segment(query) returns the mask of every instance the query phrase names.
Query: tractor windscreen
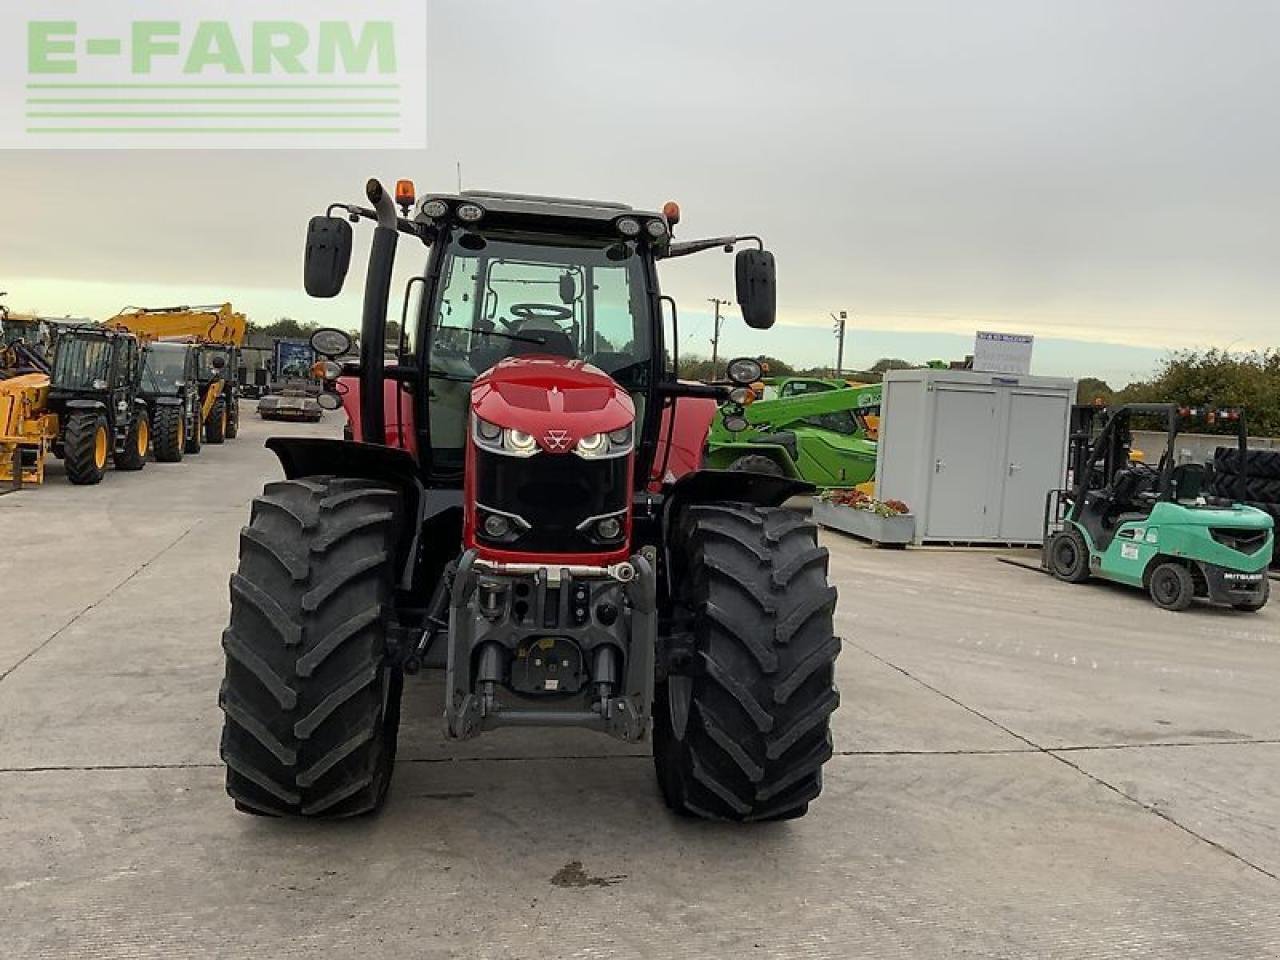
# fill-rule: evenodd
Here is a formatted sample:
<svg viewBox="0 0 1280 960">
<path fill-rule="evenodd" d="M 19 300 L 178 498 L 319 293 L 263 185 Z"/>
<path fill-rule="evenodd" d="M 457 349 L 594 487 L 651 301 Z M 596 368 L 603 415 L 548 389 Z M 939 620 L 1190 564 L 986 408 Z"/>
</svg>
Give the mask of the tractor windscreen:
<svg viewBox="0 0 1280 960">
<path fill-rule="evenodd" d="M 223 373 L 213 365 L 213 358 L 220 355 L 225 362 L 227 358 L 227 351 L 205 348 L 199 351 L 199 368 L 198 375 L 200 380 L 205 381 L 216 379 Z"/>
<path fill-rule="evenodd" d="M 146 350 L 142 379 L 142 390 L 147 393 L 168 395 L 177 393 L 186 380 L 186 347 L 168 344 L 156 344 Z"/>
<path fill-rule="evenodd" d="M 447 461 L 464 447 L 470 381 L 506 357 L 548 354 L 584 360 L 601 369 L 631 393 L 639 407 L 650 384 L 654 321 L 644 263 L 633 245 L 613 240 L 535 236 L 481 238 L 475 234 L 452 238 L 442 254 L 437 298 L 430 312 L 429 375 L 435 382 L 430 410 L 433 447 Z"/>
<path fill-rule="evenodd" d="M 92 335 L 63 334 L 58 340 L 51 381 L 52 386 L 73 390 L 106 390 L 109 386 L 109 368 L 111 356 L 111 344 L 106 338 Z"/>
</svg>

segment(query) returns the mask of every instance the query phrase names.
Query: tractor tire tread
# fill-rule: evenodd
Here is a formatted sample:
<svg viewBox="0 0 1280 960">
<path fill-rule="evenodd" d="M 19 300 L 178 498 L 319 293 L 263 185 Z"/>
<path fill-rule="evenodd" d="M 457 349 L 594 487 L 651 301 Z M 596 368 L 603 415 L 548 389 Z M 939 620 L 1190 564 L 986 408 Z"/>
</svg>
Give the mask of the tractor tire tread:
<svg viewBox="0 0 1280 960">
<path fill-rule="evenodd" d="M 183 432 L 182 409 L 178 406 L 165 405 L 157 408 L 155 416 L 152 443 L 154 456 L 157 462 L 172 463 L 181 462 L 185 453 Z"/>
<path fill-rule="evenodd" d="M 783 508 L 730 503 L 686 506 L 672 524 L 676 583 L 680 584 L 674 620 L 691 624 L 699 656 L 690 680 L 693 686 L 681 737 L 676 736 L 668 685 L 661 685 L 655 709 L 655 762 L 666 803 L 679 814 L 732 821 L 774 820 L 802 815 L 821 790 L 823 765 L 831 756 L 830 717 L 840 701 L 834 685 L 834 663 L 842 645 L 832 630 L 836 594 L 827 581 L 828 556 L 817 544 L 816 527 L 808 518 Z"/>
<path fill-rule="evenodd" d="M 63 443 L 67 477 L 73 485 L 90 485 L 100 483 L 105 469 L 97 465 L 95 455 L 96 437 L 99 426 L 107 429 L 105 416 L 91 412 L 77 412 L 69 417 L 64 433 Z"/>
<path fill-rule="evenodd" d="M 224 634 L 226 673 L 219 701 L 224 714 L 221 751 L 227 770 L 227 791 L 241 810 L 271 816 L 342 818 L 373 812 L 383 804 L 394 761 L 402 676 L 386 657 L 385 615 L 390 611 L 395 577 L 391 566 L 400 518 L 397 494 L 368 481 L 334 482 L 328 477 L 269 484 L 253 508 L 249 526 L 242 529 L 240 566 L 230 580 L 231 622 Z M 326 510 L 321 503 L 339 491 L 353 496 Z"/>
</svg>

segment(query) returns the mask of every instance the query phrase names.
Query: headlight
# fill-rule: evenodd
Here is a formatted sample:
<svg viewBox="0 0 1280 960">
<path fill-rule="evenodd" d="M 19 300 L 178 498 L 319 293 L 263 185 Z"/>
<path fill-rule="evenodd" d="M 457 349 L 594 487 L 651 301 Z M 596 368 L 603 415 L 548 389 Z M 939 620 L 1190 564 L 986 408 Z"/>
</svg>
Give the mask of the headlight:
<svg viewBox="0 0 1280 960">
<path fill-rule="evenodd" d="M 464 203 L 458 207 L 456 213 L 459 220 L 468 223 L 473 223 L 477 222 L 483 218 L 485 213 L 484 209 L 477 204 L 469 203 Z"/>
<path fill-rule="evenodd" d="M 632 451 L 634 443 L 634 433 L 631 425 L 608 433 L 599 433 L 586 436 L 579 440 L 574 452 L 585 459 L 599 459 L 614 458 L 626 455 Z"/>
<path fill-rule="evenodd" d="M 475 416 L 474 421 L 473 436 L 477 445 L 481 448 L 495 453 L 512 456 L 528 457 L 538 453 L 537 443 L 531 435 L 518 430 L 506 429 Z"/>
<path fill-rule="evenodd" d="M 633 218 L 627 217 L 617 221 L 617 228 L 620 234 L 626 237 L 636 237 L 640 232 L 641 228 L 639 222 Z"/>
<path fill-rule="evenodd" d="M 763 375 L 762 365 L 757 360 L 750 358 L 737 358 L 728 363 L 727 372 L 729 379 L 735 383 L 745 385 L 753 383 L 761 379 Z"/>
<path fill-rule="evenodd" d="M 424 216 L 433 219 L 438 219 L 444 217 L 448 212 L 448 206 L 445 201 L 437 199 L 423 201 L 421 211 Z"/>
</svg>

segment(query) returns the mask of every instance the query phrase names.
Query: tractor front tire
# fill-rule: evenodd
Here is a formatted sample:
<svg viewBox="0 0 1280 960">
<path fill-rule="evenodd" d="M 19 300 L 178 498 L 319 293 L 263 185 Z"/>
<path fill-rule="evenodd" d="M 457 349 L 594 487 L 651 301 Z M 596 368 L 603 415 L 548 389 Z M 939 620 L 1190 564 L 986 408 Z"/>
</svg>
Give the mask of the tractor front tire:
<svg viewBox="0 0 1280 960">
<path fill-rule="evenodd" d="M 227 420 L 227 410 L 225 398 L 220 396 L 215 402 L 205 423 L 204 442 L 211 445 L 218 445 L 224 443 Z"/>
<path fill-rule="evenodd" d="M 239 417 L 239 401 L 237 400 L 229 406 L 225 430 L 225 438 L 229 440 L 234 438 L 238 435 Z"/>
<path fill-rule="evenodd" d="M 728 469 L 734 472 L 747 472 L 779 477 L 784 476 L 784 471 L 776 462 L 769 457 L 757 454 L 749 454 L 740 457 L 731 463 Z"/>
<path fill-rule="evenodd" d="M 113 455 L 114 467 L 120 471 L 136 471 L 144 469 L 151 444 L 150 421 L 145 411 L 135 411 L 125 439 L 123 449 Z"/>
<path fill-rule="evenodd" d="M 736 821 L 783 820 L 803 815 L 822 789 L 822 766 L 832 755 L 830 717 L 840 701 L 834 685 L 834 665 L 841 643 L 832 630 L 836 592 L 827 581 L 828 552 L 817 545 L 815 524 L 794 511 L 735 503 L 686 507 L 677 524 L 673 546 L 680 590 L 675 600 L 675 621 L 689 623 L 695 652 L 686 674 L 669 675 L 659 684 L 655 705 L 654 761 L 664 800 L 676 813 L 703 818 Z"/>
<path fill-rule="evenodd" d="M 185 425 L 183 419 L 183 412 L 180 406 L 166 405 L 157 407 L 154 426 L 153 445 L 153 452 L 157 462 L 181 462 L 184 454 L 184 437 Z"/>
<path fill-rule="evenodd" d="M 204 427 L 200 421 L 200 406 L 196 405 L 193 418 L 194 424 L 189 426 L 184 417 L 184 430 L 190 426 L 191 434 L 189 438 L 185 440 L 184 447 L 186 453 L 196 455 L 200 453 L 203 444 L 202 440 Z"/>
<path fill-rule="evenodd" d="M 79 412 L 71 415 L 66 426 L 63 441 L 63 449 L 67 475 L 70 482 L 77 485 L 94 485 L 102 480 L 111 448 L 111 436 L 106 417 L 98 412 Z"/>
<path fill-rule="evenodd" d="M 1067 583 L 1082 583 L 1088 580 L 1090 575 L 1089 563 L 1090 555 L 1088 546 L 1083 535 L 1077 529 L 1067 529 L 1054 534 L 1049 545 L 1049 568 L 1054 577 Z"/>
<path fill-rule="evenodd" d="M 1191 604 L 1195 595 L 1195 582 L 1191 572 L 1184 564 L 1172 561 L 1165 561 L 1156 566 L 1150 575 L 1148 583 L 1148 592 L 1153 602 L 1160 608 L 1171 611 L 1179 611 L 1187 609 Z"/>
<path fill-rule="evenodd" d="M 239 569 L 231 578 L 231 618 L 222 638 L 227 668 L 219 699 L 225 718 L 220 751 L 227 767 L 227 790 L 240 810 L 264 815 L 339 818 L 374 812 L 385 800 L 394 761 L 403 673 L 386 660 L 386 624 L 391 606 L 402 500 L 394 491 L 365 480 L 319 477 L 269 484 L 253 506 L 249 527 L 242 528 Z"/>
</svg>

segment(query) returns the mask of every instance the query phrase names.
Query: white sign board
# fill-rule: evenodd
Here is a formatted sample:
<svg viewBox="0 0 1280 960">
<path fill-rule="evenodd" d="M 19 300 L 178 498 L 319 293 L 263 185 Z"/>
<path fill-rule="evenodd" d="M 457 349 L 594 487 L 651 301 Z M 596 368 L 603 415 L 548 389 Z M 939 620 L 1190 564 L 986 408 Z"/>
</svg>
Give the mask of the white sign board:
<svg viewBox="0 0 1280 960">
<path fill-rule="evenodd" d="M 973 356 L 973 371 L 1025 375 L 1029 375 L 1034 336 L 984 331 L 977 331 Z"/>
</svg>

